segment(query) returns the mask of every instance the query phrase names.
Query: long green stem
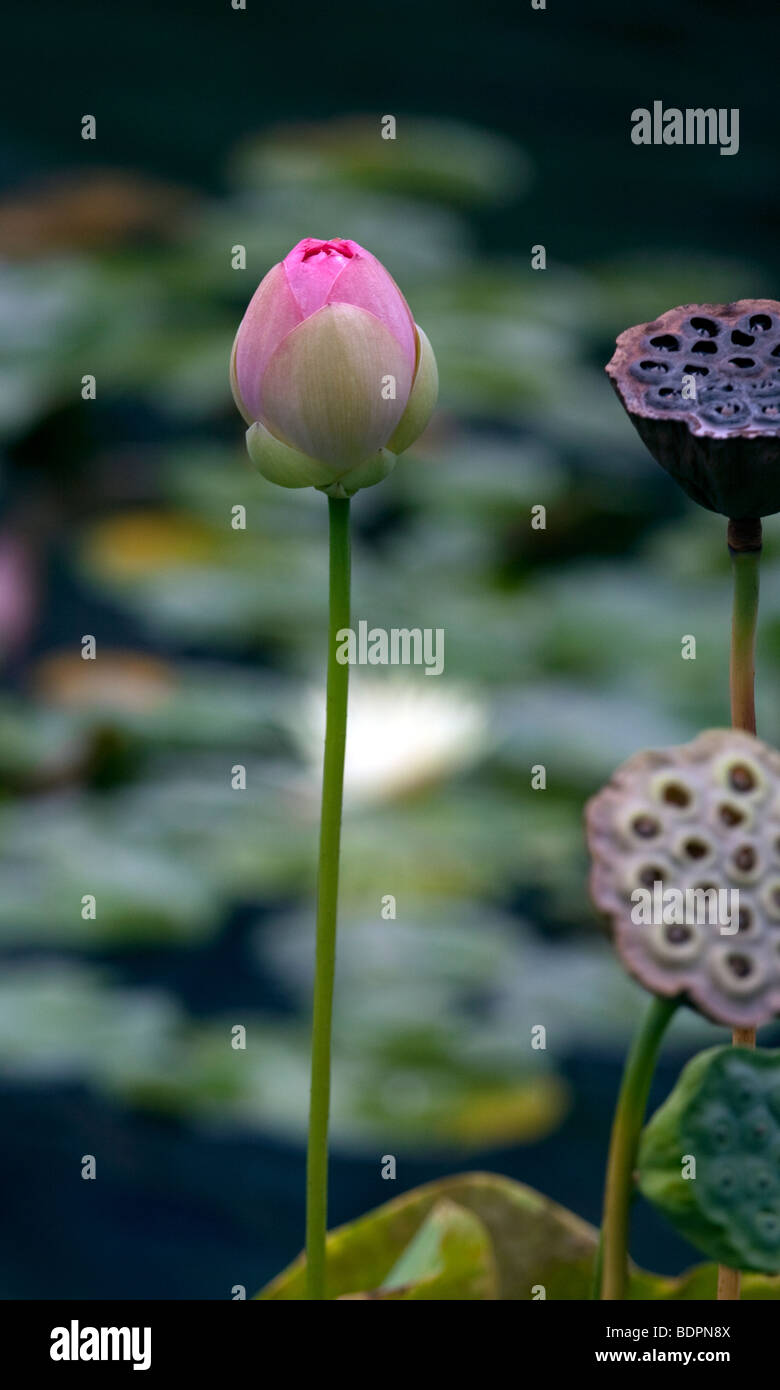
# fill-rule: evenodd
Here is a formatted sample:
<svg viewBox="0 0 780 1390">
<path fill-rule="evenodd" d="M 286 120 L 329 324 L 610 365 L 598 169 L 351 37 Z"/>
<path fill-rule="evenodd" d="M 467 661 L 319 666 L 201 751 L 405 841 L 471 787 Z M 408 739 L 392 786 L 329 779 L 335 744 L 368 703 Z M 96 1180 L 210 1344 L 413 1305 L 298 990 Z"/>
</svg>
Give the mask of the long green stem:
<svg viewBox="0 0 780 1390">
<path fill-rule="evenodd" d="M 605 1300 L 625 1300 L 628 1280 L 628 1237 L 630 1204 L 633 1191 L 636 1156 L 651 1082 L 664 1032 L 677 1007 L 678 1000 L 654 998 L 639 1032 L 635 1037 L 626 1062 L 614 1116 L 608 1158 L 601 1243 L 601 1298 Z"/>
<path fill-rule="evenodd" d="M 337 662 L 337 633 L 350 624 L 350 500 L 329 498 L 329 620 L 327 682 L 327 704 L 317 889 L 316 957 L 313 1002 L 310 1118 L 307 1163 L 307 1213 L 306 1224 L 307 1296 L 312 1301 L 326 1298 L 326 1246 L 328 1182 L 328 1126 L 329 1116 L 332 1016 L 335 963 L 344 760 L 346 739 L 349 665 Z"/>
<path fill-rule="evenodd" d="M 729 520 L 728 543 L 732 560 L 733 594 L 730 663 L 731 726 L 756 734 L 755 695 L 755 644 L 759 597 L 759 573 L 762 539 L 762 522 L 755 518 L 741 521 Z M 740 1272 L 721 1265 L 718 1272 L 717 1298 L 721 1301 L 737 1301 L 740 1296 Z M 756 1034 L 753 1028 L 735 1028 L 732 1033 L 733 1045 L 755 1046 Z"/>
</svg>

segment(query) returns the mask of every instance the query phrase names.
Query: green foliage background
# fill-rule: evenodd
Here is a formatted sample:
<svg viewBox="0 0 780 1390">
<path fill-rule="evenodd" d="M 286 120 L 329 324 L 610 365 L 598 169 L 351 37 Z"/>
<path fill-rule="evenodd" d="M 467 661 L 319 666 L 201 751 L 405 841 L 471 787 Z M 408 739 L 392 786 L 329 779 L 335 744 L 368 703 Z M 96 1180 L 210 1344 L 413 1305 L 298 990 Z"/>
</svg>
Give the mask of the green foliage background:
<svg viewBox="0 0 780 1390">
<path fill-rule="evenodd" d="M 602 374 L 617 331 L 681 302 L 778 294 L 767 156 L 755 133 L 774 108 L 760 80 L 752 88 L 753 132 L 739 161 L 687 150 L 694 163 L 627 160 L 626 119 L 653 74 L 653 28 L 626 26 L 581 68 L 572 42 L 561 100 L 533 123 L 550 68 L 531 63 L 525 93 L 506 54 L 490 69 L 474 39 L 474 85 L 456 99 L 397 85 L 399 139 L 382 143 L 356 67 L 344 100 L 305 98 L 270 75 L 266 107 L 237 90 L 234 108 L 200 101 L 194 125 L 154 88 L 133 132 L 102 109 L 100 161 L 47 132 L 63 168 L 55 184 L 14 186 L 0 206 L 0 637 L 6 672 L 0 699 L 0 1067 L 11 1086 L 80 1083 L 133 1113 L 300 1146 L 307 1111 L 307 1032 L 324 649 L 325 499 L 273 488 L 249 471 L 226 377 L 230 344 L 244 306 L 264 272 L 303 235 L 347 235 L 367 245 L 393 272 L 436 349 L 443 391 L 434 423 L 385 484 L 355 499 L 354 613 L 370 625 L 444 628 L 447 674 L 354 672 L 335 1045 L 333 1135 L 336 1154 L 373 1156 L 388 1146 L 450 1163 L 554 1136 L 578 1100 L 564 1074 L 571 1055 L 619 1056 L 642 998 L 612 959 L 588 905 L 581 805 L 626 755 L 726 723 L 729 575 L 722 519 L 693 509 L 640 446 Z M 769 523 L 762 579 L 758 711 L 761 734 L 777 743 L 780 652 L 780 545 Z M 192 1003 L 154 962 L 211 960 L 235 935 L 242 940 L 227 987 Z M 604 157 L 574 158 L 571 134 L 608 69 Z M 712 101 L 732 102 L 717 64 L 734 38 L 731 16 L 719 14 L 700 38 L 714 71 Z M 693 12 L 682 4 L 671 21 L 680 44 L 663 49 L 668 83 L 685 72 Z M 673 1030 L 679 1054 L 724 1035 L 687 1014 Z M 164 52 L 184 13 L 170 4 L 160 20 Z M 738 232 L 730 207 L 753 199 L 750 234 Z M 81 402 L 79 381 L 94 371 L 98 400 Z M 98 661 L 80 661 L 83 634 L 97 636 Z M 455 35 L 439 30 L 442 60 L 456 61 Z M 247 1053 L 230 1049 L 230 1028 L 247 1026 Z M 530 53 L 550 53 L 550 31 L 535 30 Z M 547 1051 L 530 1049 L 530 1028 L 545 1023 Z M 532 271 L 531 248 L 545 242 L 549 268 Z M 547 790 L 531 790 L 531 766 L 546 765 Z M 247 791 L 230 789 L 234 764 L 247 766 Z M 45 139 L 38 111 L 29 124 L 31 151 Z M 397 920 L 381 920 L 381 897 L 396 896 Z M 547 507 L 547 530 L 531 529 L 531 507 Z M 231 507 L 246 506 L 247 530 L 231 529 Z M 96 920 L 81 918 L 81 896 L 98 899 Z M 696 635 L 696 661 L 680 659 L 685 635 Z M 234 245 L 246 246 L 247 270 L 231 269 Z M 101 93 L 115 72 L 110 63 L 94 78 Z M 404 79 L 418 80 L 419 52 Z"/>
</svg>

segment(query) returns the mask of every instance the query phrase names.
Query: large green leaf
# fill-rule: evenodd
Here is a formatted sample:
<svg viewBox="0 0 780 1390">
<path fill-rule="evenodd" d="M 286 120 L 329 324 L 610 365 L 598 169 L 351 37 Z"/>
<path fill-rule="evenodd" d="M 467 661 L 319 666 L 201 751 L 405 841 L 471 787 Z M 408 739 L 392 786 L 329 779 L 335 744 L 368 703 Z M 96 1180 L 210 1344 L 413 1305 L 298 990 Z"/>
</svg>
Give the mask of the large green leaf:
<svg viewBox="0 0 780 1390">
<path fill-rule="evenodd" d="M 452 1300 L 478 1301 L 497 1298 L 497 1275 L 490 1236 L 482 1222 L 473 1213 L 445 1198 L 435 1205 L 378 1290 L 341 1295 L 345 1299 L 375 1299 L 387 1301 Z"/>
<path fill-rule="evenodd" d="M 574 1214 L 526 1186 L 499 1175 L 474 1173 L 447 1178 L 408 1192 L 351 1223 L 332 1231 L 328 1237 L 328 1297 L 345 1299 L 528 1300 L 542 1299 L 589 1300 L 592 1296 L 593 1265 L 598 1238 L 596 1230 Z M 715 1299 L 718 1267 L 712 1264 L 695 1267 L 676 1278 L 650 1273 L 631 1267 L 630 1300 L 673 1301 Z M 257 1295 L 262 1300 L 305 1300 L 305 1259 L 303 1254 Z M 749 1300 L 780 1299 L 780 1278 L 748 1273 L 742 1280 L 742 1297 Z"/>
<path fill-rule="evenodd" d="M 629 1295 L 632 1300 L 689 1301 L 715 1300 L 717 1295 L 718 1266 L 712 1263 L 695 1266 L 676 1278 L 650 1274 L 643 1271 L 632 1270 Z M 780 1277 L 745 1272 L 742 1277 L 740 1298 L 748 1301 L 780 1299 Z"/>
<path fill-rule="evenodd" d="M 494 1298 L 515 1300 L 532 1299 L 534 1287 L 544 1286 L 547 1297 L 583 1299 L 589 1297 L 590 1269 L 595 1249 L 596 1232 L 576 1216 L 527 1187 L 497 1175 L 474 1173 L 442 1180 L 403 1195 L 350 1224 L 331 1232 L 328 1239 L 328 1294 L 330 1298 L 382 1288 L 402 1255 L 442 1199 L 472 1214 L 490 1234 L 497 1275 Z M 301 1256 L 259 1295 L 262 1299 L 305 1299 L 305 1262 Z"/>
</svg>

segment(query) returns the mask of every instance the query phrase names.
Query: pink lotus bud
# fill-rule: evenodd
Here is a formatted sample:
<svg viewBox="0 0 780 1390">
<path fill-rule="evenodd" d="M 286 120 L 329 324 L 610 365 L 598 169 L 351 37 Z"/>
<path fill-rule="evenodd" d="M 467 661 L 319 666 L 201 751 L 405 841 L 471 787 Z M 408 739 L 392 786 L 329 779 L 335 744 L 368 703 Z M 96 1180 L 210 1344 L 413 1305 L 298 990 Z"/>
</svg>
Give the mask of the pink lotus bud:
<svg viewBox="0 0 780 1390">
<path fill-rule="evenodd" d="M 379 481 L 393 468 L 396 456 L 419 436 L 432 414 L 438 390 L 436 363 L 428 340 L 413 320 L 408 305 L 392 278 L 376 258 L 353 241 L 305 238 L 266 275 L 253 296 L 236 335 L 231 362 L 231 384 L 236 405 L 249 425 L 247 444 L 252 460 L 267 479 L 288 487 L 317 486 L 339 497 Z"/>
</svg>

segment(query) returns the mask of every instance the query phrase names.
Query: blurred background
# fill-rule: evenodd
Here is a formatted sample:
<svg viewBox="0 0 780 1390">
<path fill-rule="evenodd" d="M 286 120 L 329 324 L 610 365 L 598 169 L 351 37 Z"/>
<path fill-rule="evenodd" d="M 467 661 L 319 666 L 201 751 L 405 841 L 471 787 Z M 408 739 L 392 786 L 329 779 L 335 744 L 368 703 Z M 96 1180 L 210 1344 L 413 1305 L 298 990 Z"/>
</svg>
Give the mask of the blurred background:
<svg viewBox="0 0 780 1390">
<path fill-rule="evenodd" d="M 387 482 L 355 499 L 354 616 L 374 625 L 445 628 L 446 675 L 353 672 L 333 1098 L 332 1225 L 441 1174 L 488 1167 L 527 1182 L 597 1222 L 609 1122 L 622 1059 L 643 997 L 615 962 L 587 903 L 582 804 L 626 755 L 727 722 L 729 575 L 723 519 L 695 509 L 641 447 L 602 373 L 619 330 L 682 302 L 780 295 L 776 6 L 675 1 L 628 14 L 621 0 L 482 7 L 407 3 L 350 13 L 223 0 L 141 0 L 119 9 L 44 1 L 8 12 L 0 119 L 0 785 L 0 1188 L 4 1197 L 0 1290 L 5 1297 L 229 1298 L 236 1283 L 251 1294 L 302 1246 L 314 877 L 325 648 L 326 506 L 319 493 L 277 490 L 249 471 L 226 376 L 230 345 L 243 309 L 264 272 L 303 236 L 349 236 L 371 248 L 398 280 L 438 353 L 442 400 L 432 426 Z M 739 107 L 741 152 L 632 147 L 629 113 L 658 99 L 668 105 Z M 767 524 L 759 651 L 759 731 L 780 738 L 780 545 L 773 520 Z M 632 1250 L 642 1264 L 671 1274 L 697 1256 L 640 1205 Z M 652 1098 L 661 1100 L 690 1051 L 725 1036 L 689 1013 L 674 1023 Z M 382 115 L 396 115 L 397 140 L 379 139 Z M 530 507 L 547 506 L 547 530 L 531 530 Z M 547 790 L 531 790 L 531 765 L 546 765 Z M 696 635 L 696 661 L 680 660 L 682 635 Z M 531 1050 L 531 1027 L 546 1025 L 547 1051 Z M 97 1181 L 81 1180 L 82 1155 L 96 1156 Z M 96 116 L 97 140 L 81 140 L 82 115 Z M 81 400 L 81 377 L 97 376 L 96 400 Z M 547 270 L 531 269 L 531 247 L 545 245 Z M 247 766 L 246 791 L 230 788 L 236 763 Z M 397 919 L 381 920 L 383 895 L 396 896 Z M 96 638 L 97 661 L 81 660 L 83 636 Z M 246 506 L 247 530 L 231 529 L 234 505 Z M 230 1047 L 235 1024 L 247 1028 L 246 1051 Z M 397 1159 L 396 1182 L 380 1178 L 386 1154 Z M 246 246 L 246 271 L 231 268 L 235 245 Z M 96 919 L 81 918 L 86 893 L 97 897 Z"/>
</svg>

